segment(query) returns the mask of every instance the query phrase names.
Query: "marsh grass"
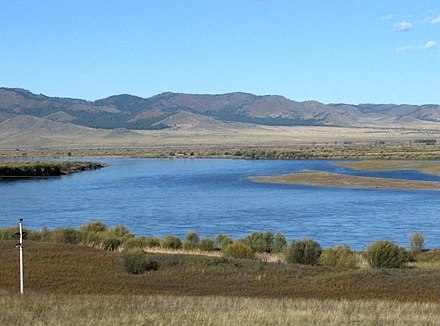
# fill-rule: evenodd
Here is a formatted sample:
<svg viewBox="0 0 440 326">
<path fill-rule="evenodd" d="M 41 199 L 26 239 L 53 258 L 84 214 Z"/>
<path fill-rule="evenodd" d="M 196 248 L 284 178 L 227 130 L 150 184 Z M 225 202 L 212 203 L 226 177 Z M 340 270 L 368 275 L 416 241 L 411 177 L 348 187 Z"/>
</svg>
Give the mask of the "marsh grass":
<svg viewBox="0 0 440 326">
<path fill-rule="evenodd" d="M 197 296 L 240 296 L 274 298 L 304 298 L 350 300 L 362 299 L 369 300 L 375 299 L 440 303 L 440 262 L 416 263 L 407 268 L 386 270 L 366 268 L 352 270 L 340 267 L 310 266 L 287 264 L 280 260 L 272 262 L 263 255 L 256 259 L 234 259 L 192 254 L 148 253 L 146 258 L 157 261 L 159 268 L 155 271 L 148 271 L 139 275 L 129 275 L 118 262 L 119 253 L 105 251 L 81 245 L 37 242 L 27 240 L 25 244 L 25 294 L 74 294 L 113 295 L 180 295 Z M 15 240 L 2 240 L 0 244 L 0 291 L 18 292 L 19 279 L 18 270 L 18 251 Z"/>
<path fill-rule="evenodd" d="M 323 300 L 290 298 L 265 298 L 206 296 L 135 295 L 60 295 L 30 294 L 22 298 L 4 292 L 0 297 L 0 324 L 5 325 L 169 325 L 436 325 L 440 324 L 440 303 L 404 303 L 392 301 L 374 300 L 351 301 L 327 299 Z"/>
</svg>

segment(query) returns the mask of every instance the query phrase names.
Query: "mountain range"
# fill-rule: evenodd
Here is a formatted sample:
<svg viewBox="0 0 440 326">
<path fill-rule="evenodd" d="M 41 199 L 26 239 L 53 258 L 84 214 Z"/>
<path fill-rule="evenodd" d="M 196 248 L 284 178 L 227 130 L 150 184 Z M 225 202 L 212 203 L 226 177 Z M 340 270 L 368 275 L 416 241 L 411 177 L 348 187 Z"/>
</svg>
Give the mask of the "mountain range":
<svg viewBox="0 0 440 326">
<path fill-rule="evenodd" d="M 203 95 L 174 93 L 168 92 L 146 98 L 125 94 L 112 96 L 94 101 L 70 98 L 50 97 L 40 94 L 35 94 L 27 90 L 16 88 L 0 88 L 0 123 L 12 118 L 24 115 L 64 123 L 102 129 L 116 129 L 120 128 L 136 130 L 172 129 L 191 120 L 208 121 L 212 125 L 216 123 L 233 122 L 278 126 L 325 126 L 348 127 L 408 127 L 437 128 L 440 121 L 440 105 L 357 104 L 325 104 L 314 101 L 297 102 L 278 95 L 267 95 L 261 96 L 239 92 L 217 95 Z"/>
</svg>

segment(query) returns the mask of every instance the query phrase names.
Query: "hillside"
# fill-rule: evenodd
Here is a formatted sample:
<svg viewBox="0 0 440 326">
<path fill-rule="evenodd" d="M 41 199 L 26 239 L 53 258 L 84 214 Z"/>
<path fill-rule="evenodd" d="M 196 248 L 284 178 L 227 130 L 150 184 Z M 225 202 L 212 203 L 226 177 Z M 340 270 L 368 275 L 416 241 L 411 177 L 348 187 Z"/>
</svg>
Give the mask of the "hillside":
<svg viewBox="0 0 440 326">
<path fill-rule="evenodd" d="M 279 96 L 268 95 L 260 96 L 240 92 L 218 95 L 199 95 L 175 93 L 164 93 L 148 98 L 143 98 L 131 95 L 116 95 L 94 101 L 38 95 L 23 89 L 0 88 L 0 122 L 23 115 L 94 128 L 109 129 L 121 128 L 143 130 L 172 129 L 177 125 L 188 126 L 188 119 L 195 120 L 193 114 L 197 115 L 197 120 L 209 121 L 208 125 L 214 123 L 217 127 L 224 122 L 235 122 L 279 126 L 325 126 L 348 127 L 381 127 L 432 128 L 437 129 L 437 125 L 440 121 L 440 105 L 419 105 L 371 104 L 352 105 L 348 104 L 325 104 L 314 101 L 298 102 Z"/>
</svg>

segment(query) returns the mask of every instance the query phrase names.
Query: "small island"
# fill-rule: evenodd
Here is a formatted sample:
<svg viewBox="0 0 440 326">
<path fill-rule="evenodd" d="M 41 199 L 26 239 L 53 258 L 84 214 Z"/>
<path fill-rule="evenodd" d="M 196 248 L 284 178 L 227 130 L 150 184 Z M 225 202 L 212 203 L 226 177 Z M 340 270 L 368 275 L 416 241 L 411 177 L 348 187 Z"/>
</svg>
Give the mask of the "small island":
<svg viewBox="0 0 440 326">
<path fill-rule="evenodd" d="M 341 162 L 335 163 L 335 165 L 345 167 L 351 168 L 355 170 L 364 171 L 394 171 L 409 170 L 413 170 L 428 174 L 436 175 L 440 175 L 440 161 L 426 161 L 404 160 L 362 160 L 364 161 L 346 162 Z"/>
<path fill-rule="evenodd" d="M 332 173 L 319 171 L 303 171 L 303 172 L 277 176 L 269 176 L 253 177 L 249 180 L 260 182 L 269 183 L 288 184 L 312 186 L 334 187 L 343 188 L 372 188 L 385 189 L 416 190 L 440 190 L 440 182 L 431 182 L 408 180 L 383 178 L 355 176 L 336 173 Z"/>
<path fill-rule="evenodd" d="M 85 171 L 99 169 L 108 166 L 108 164 L 93 162 L 65 161 L 0 161 L 0 180 L 18 178 L 48 177 L 60 176 Z"/>
</svg>

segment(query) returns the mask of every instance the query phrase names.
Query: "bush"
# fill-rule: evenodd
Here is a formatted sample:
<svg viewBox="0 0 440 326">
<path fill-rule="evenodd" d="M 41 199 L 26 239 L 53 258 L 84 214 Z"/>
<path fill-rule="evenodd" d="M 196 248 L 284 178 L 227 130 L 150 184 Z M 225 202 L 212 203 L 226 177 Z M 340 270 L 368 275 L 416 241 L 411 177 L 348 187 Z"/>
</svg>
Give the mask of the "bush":
<svg viewBox="0 0 440 326">
<path fill-rule="evenodd" d="M 182 247 L 182 243 L 180 239 L 177 237 L 170 235 L 169 235 L 162 241 L 161 245 L 163 248 L 170 249 L 178 249 Z"/>
<path fill-rule="evenodd" d="M 405 248 L 397 246 L 393 241 L 384 240 L 374 242 L 368 246 L 366 253 L 366 258 L 369 264 L 373 268 L 398 268 L 403 267 L 405 263 L 409 261 L 409 255 Z"/>
<path fill-rule="evenodd" d="M 414 232 L 416 233 L 412 233 L 410 237 L 410 244 L 411 254 L 415 256 L 421 252 L 422 252 L 424 245 L 425 240 L 423 234 L 419 232 Z"/>
<path fill-rule="evenodd" d="M 250 246 L 241 241 L 236 241 L 225 248 L 223 252 L 224 256 L 232 258 L 241 259 L 253 259 L 254 257 L 254 253 Z"/>
<path fill-rule="evenodd" d="M 249 235 L 243 239 L 243 242 L 249 246 L 255 252 L 264 253 L 268 253 L 272 252 L 273 249 L 274 239 L 273 233 L 269 231 L 270 232 L 263 233 L 259 232 L 255 232 Z"/>
<path fill-rule="evenodd" d="M 75 229 L 71 228 L 67 228 L 63 229 L 58 229 L 51 232 L 50 236 L 50 240 L 57 243 L 73 244 L 77 244 L 81 242 L 84 237 L 82 233 L 79 231 Z"/>
<path fill-rule="evenodd" d="M 0 232 L 0 240 L 8 240 L 17 239 L 17 236 L 14 234 L 20 230 L 16 227 L 8 227 L 10 228 L 1 229 Z"/>
<path fill-rule="evenodd" d="M 199 249 L 203 251 L 210 251 L 214 250 L 214 240 L 213 240 L 209 238 L 205 238 L 201 240 L 199 245 Z"/>
<path fill-rule="evenodd" d="M 135 236 L 124 226 L 125 225 L 120 224 L 115 227 L 111 228 L 109 228 L 106 232 L 106 233 L 111 234 L 119 238 L 131 238 Z"/>
<path fill-rule="evenodd" d="M 279 253 L 283 252 L 287 244 L 287 241 L 285 235 L 281 233 L 277 233 L 275 236 L 273 248 L 273 252 L 278 253 Z"/>
<path fill-rule="evenodd" d="M 124 249 L 145 248 L 160 247 L 160 238 L 152 237 L 146 237 L 142 236 L 137 238 L 133 237 L 134 238 L 128 238 L 128 239 L 124 241 Z"/>
<path fill-rule="evenodd" d="M 121 245 L 123 243 L 122 239 L 117 237 L 113 235 L 107 235 L 102 241 L 102 248 L 105 250 L 112 251 L 116 251 Z"/>
<path fill-rule="evenodd" d="M 351 250 L 350 246 L 347 245 L 343 246 L 338 245 L 333 248 L 329 247 L 324 250 L 321 255 L 319 261 L 321 265 L 328 266 L 350 268 L 356 268 L 358 263 L 358 259 Z"/>
<path fill-rule="evenodd" d="M 191 232 L 187 234 L 185 240 L 183 244 L 183 248 L 186 249 L 194 249 L 198 247 L 200 240 L 199 233 L 197 232 Z"/>
<path fill-rule="evenodd" d="M 232 238 L 224 234 L 219 234 L 216 238 L 214 242 L 215 248 L 220 250 L 224 250 L 227 246 L 231 245 L 233 242 Z"/>
<path fill-rule="evenodd" d="M 95 222 L 86 223 L 81 226 L 80 225 L 79 231 L 85 233 L 96 233 L 103 232 L 107 230 L 107 227 L 103 222 L 99 221 L 93 221 Z"/>
<path fill-rule="evenodd" d="M 295 241 L 291 242 L 289 246 L 285 249 L 285 258 L 288 263 L 293 263 L 307 265 L 316 265 L 319 263 L 319 259 L 322 252 L 321 246 L 315 241 L 311 239 L 303 239 L 305 240 Z"/>
<path fill-rule="evenodd" d="M 157 261 L 152 259 L 148 259 L 145 253 L 142 249 L 131 249 L 129 250 L 125 250 L 120 253 L 120 261 L 126 272 L 133 274 L 140 274 L 148 270 L 157 270 L 159 265 Z"/>
</svg>

